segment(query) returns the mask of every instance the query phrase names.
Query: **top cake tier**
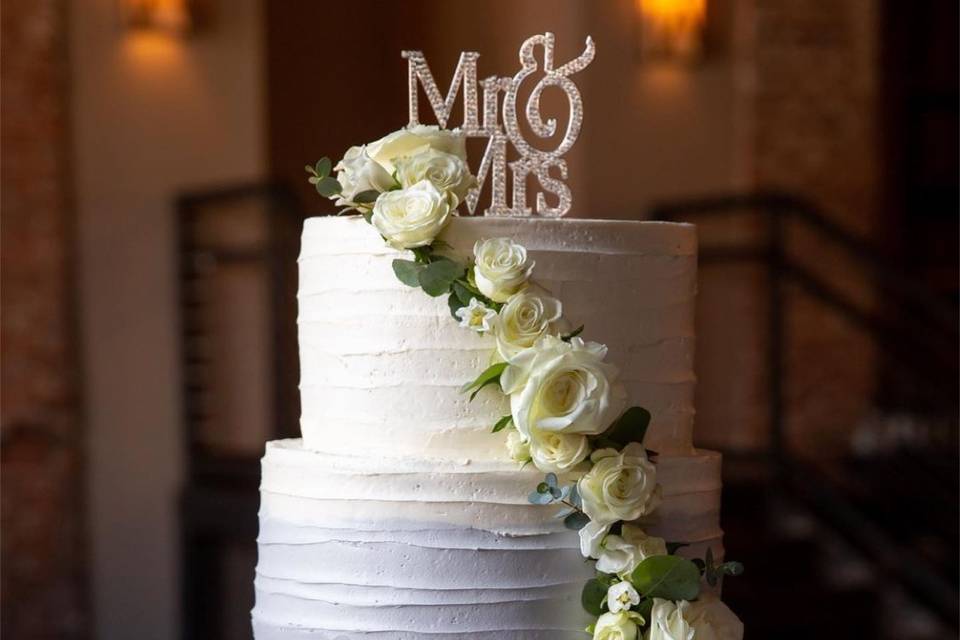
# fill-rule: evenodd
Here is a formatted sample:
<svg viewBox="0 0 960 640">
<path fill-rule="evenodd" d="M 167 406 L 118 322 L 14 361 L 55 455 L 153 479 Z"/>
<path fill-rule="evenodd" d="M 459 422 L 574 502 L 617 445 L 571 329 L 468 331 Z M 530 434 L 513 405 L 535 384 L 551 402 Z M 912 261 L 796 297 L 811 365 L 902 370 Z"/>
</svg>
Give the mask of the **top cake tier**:
<svg viewBox="0 0 960 640">
<path fill-rule="evenodd" d="M 472 403 L 458 389 L 490 364 L 494 340 L 457 326 L 444 297 L 433 298 L 396 280 L 390 262 L 411 255 L 388 248 L 375 229 L 358 217 L 324 217 L 305 221 L 299 265 L 299 340 L 301 371 L 302 432 L 305 448 L 331 453 L 372 457 L 414 457 L 480 463 L 506 460 L 505 433 L 491 434 L 491 425 L 510 409 L 500 394 L 483 390 Z M 663 454 L 686 454 L 692 452 L 694 321 L 696 282 L 696 231 L 692 225 L 652 222 L 530 218 L 455 217 L 440 236 L 462 260 L 472 255 L 473 243 L 482 238 L 509 237 L 526 246 L 536 263 L 532 280 L 563 303 L 563 315 L 570 327 L 585 326 L 583 338 L 609 345 L 608 361 L 617 365 L 631 404 L 645 407 L 653 414 L 645 445 Z"/>
</svg>

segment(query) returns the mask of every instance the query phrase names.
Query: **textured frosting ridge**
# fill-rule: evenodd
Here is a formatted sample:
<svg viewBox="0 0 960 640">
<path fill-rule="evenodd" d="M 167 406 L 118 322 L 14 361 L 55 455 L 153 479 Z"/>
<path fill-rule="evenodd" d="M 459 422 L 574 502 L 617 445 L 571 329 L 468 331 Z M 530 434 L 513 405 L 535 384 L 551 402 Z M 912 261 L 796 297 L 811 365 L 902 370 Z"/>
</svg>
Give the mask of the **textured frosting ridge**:
<svg viewBox="0 0 960 640">
<path fill-rule="evenodd" d="M 555 518 L 555 508 L 528 504 L 527 495 L 543 475 L 531 466 L 521 469 L 505 455 L 504 434 L 490 434 L 491 418 L 509 412 L 499 396 L 482 393 L 470 404 L 458 388 L 488 365 L 494 342 L 455 325 L 443 298 L 433 299 L 396 281 L 390 262 L 403 254 L 388 247 L 360 218 L 315 218 L 305 223 L 300 261 L 299 322 L 303 439 L 269 442 L 263 460 L 254 634 L 259 640 L 281 638 L 320 640 L 581 639 L 591 619 L 580 607 L 580 590 L 594 570 L 580 555 L 578 537 Z M 666 540 L 691 543 L 681 553 L 700 557 L 708 546 L 720 557 L 720 455 L 693 448 L 693 307 L 696 288 L 696 240 L 694 227 L 678 224 L 524 218 L 455 218 L 441 237 L 458 255 L 469 255 L 477 239 L 506 235 L 526 246 L 536 262 L 535 281 L 561 300 L 570 326 L 586 325 L 585 337 L 606 343 L 633 404 L 647 407 L 654 417 L 645 444 L 659 453 L 657 467 L 664 502 L 643 527 Z"/>
<path fill-rule="evenodd" d="M 311 218 L 305 223 L 300 260 L 299 325 L 302 412 L 301 425 L 305 447 L 322 452 L 390 457 L 415 455 L 441 459 L 505 459 L 504 434 L 490 436 L 489 419 L 507 412 L 504 399 L 483 393 L 471 404 L 458 388 L 486 366 L 494 347 L 492 339 L 461 329 L 450 317 L 444 298 L 432 298 L 397 281 L 390 262 L 405 255 L 388 247 L 361 218 Z M 477 239 L 499 236 L 509 237 L 526 246 L 536 263 L 536 283 L 564 302 L 564 316 L 572 326 L 586 325 L 585 337 L 604 342 L 633 403 L 646 407 L 653 417 L 645 444 L 664 455 L 692 453 L 694 318 L 696 283 L 696 234 L 692 225 L 650 222 L 515 218 L 455 218 L 440 237 L 459 255 L 470 255 Z"/>
</svg>

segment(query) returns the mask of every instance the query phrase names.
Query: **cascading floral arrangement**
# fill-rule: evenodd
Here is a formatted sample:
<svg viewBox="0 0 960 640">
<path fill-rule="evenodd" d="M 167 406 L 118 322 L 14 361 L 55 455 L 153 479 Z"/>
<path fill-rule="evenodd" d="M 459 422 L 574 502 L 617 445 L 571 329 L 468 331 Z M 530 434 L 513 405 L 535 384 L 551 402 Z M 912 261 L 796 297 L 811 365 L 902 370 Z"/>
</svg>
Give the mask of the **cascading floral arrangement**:
<svg viewBox="0 0 960 640">
<path fill-rule="evenodd" d="M 656 454 L 642 445 L 651 414 L 641 407 L 629 407 L 616 367 L 606 362 L 607 347 L 582 339 L 583 325 L 570 332 L 560 302 L 531 280 L 535 264 L 525 248 L 510 238 L 491 238 L 476 242 L 471 262 L 449 254 L 450 247 L 437 238 L 476 183 L 466 161 L 465 138 L 456 131 L 420 125 L 399 130 L 367 145 L 351 147 L 334 167 L 327 157 L 306 168 L 317 191 L 347 211 L 362 215 L 393 249 L 410 251 L 412 259 L 397 259 L 391 264 L 398 280 L 433 297 L 446 296 L 451 315 L 465 329 L 493 336 L 496 347 L 489 367 L 462 387 L 472 400 L 482 389 L 493 388 L 509 399 L 510 413 L 492 421 L 492 433 L 508 430 L 506 442 L 510 457 L 522 465 L 532 464 L 546 475 L 528 496 L 532 504 L 557 506 L 566 527 L 579 532 L 581 554 L 596 562 L 596 577 L 584 585 L 582 606 L 598 620 L 586 630 L 597 640 L 703 640 L 739 638 L 743 630 L 738 618 L 712 594 L 701 594 L 702 581 L 715 586 L 723 575 L 740 575 L 743 566 L 735 562 L 716 563 L 709 549 L 704 559 L 691 560 L 675 554 L 683 545 L 646 534 L 637 521 L 653 513 L 661 499 L 656 478 Z"/>
</svg>

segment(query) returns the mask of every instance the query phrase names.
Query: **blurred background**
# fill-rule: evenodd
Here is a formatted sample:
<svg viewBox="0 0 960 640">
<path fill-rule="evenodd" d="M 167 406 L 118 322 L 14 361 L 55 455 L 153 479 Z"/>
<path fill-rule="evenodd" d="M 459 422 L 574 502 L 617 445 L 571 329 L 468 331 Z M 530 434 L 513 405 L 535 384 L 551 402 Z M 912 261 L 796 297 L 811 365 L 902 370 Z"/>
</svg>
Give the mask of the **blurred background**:
<svg viewBox="0 0 960 640">
<path fill-rule="evenodd" d="M 230 0 L 3 0 L 2 30 L 2 634 L 8 639 L 247 638 L 255 551 L 258 461 L 265 439 L 298 434 L 294 264 L 302 218 L 333 210 L 306 185 L 303 165 L 402 126 L 407 121 L 405 49 L 422 49 L 445 91 L 461 49 L 479 51 L 479 77 L 514 74 L 520 42 L 533 33 L 556 32 L 559 61 L 575 58 L 589 33 L 597 40 L 597 60 L 577 78 L 587 113 L 580 140 L 567 158 L 577 217 L 684 220 L 701 225 L 697 441 L 726 453 L 724 517 L 729 557 L 745 562 L 747 574 L 725 585 L 725 596 L 747 624 L 747 638 L 950 638 L 958 636 L 958 443 L 958 6 L 955 0 L 539 0 L 352 2 Z"/>
</svg>

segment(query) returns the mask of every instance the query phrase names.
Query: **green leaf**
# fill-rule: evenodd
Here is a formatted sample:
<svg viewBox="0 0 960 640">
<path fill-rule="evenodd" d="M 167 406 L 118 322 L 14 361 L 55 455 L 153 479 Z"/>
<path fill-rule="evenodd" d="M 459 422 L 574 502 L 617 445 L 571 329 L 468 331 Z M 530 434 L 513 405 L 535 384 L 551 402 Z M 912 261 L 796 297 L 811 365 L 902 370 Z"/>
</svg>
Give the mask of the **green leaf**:
<svg viewBox="0 0 960 640">
<path fill-rule="evenodd" d="M 564 526 L 568 529 L 575 531 L 578 531 L 584 527 L 590 522 L 590 518 L 584 513 L 580 511 L 577 511 L 564 518 Z"/>
<path fill-rule="evenodd" d="M 602 437 L 622 447 L 632 442 L 642 442 L 650 421 L 650 413 L 641 407 L 631 407 L 624 412 Z"/>
<path fill-rule="evenodd" d="M 596 580 L 603 586 L 605 590 L 614 584 L 620 581 L 619 577 L 614 574 L 610 574 L 597 571 Z"/>
<path fill-rule="evenodd" d="M 448 296 L 447 300 L 451 315 L 456 322 L 460 322 L 461 318 L 457 315 L 457 311 L 466 306 L 460 300 L 457 296 L 452 293 Z"/>
<path fill-rule="evenodd" d="M 633 611 L 639 614 L 643 619 L 645 623 L 650 621 L 651 617 L 653 602 L 653 598 L 648 598 L 641 601 L 639 605 L 633 607 Z"/>
<path fill-rule="evenodd" d="M 499 419 L 495 424 L 492 430 L 493 433 L 497 433 L 507 427 L 512 421 L 512 415 L 506 415 Z"/>
<path fill-rule="evenodd" d="M 425 267 L 412 261 L 400 259 L 394 259 L 392 263 L 393 270 L 397 278 L 403 283 L 411 287 L 420 287 L 419 278 L 420 273 Z"/>
<path fill-rule="evenodd" d="M 310 165 L 305 165 L 305 171 L 313 176 L 316 176 L 316 171 L 314 167 Z"/>
<path fill-rule="evenodd" d="M 361 215 L 368 224 L 370 224 L 372 220 L 372 211 L 363 211 Z"/>
<path fill-rule="evenodd" d="M 578 483 L 574 483 L 570 489 L 569 501 L 578 508 L 582 508 L 582 499 L 579 492 L 579 488 Z"/>
<path fill-rule="evenodd" d="M 320 178 L 324 178 L 330 175 L 332 166 L 331 160 L 327 157 L 322 157 L 316 164 L 314 168 L 316 173 Z"/>
<path fill-rule="evenodd" d="M 607 594 L 607 588 L 598 579 L 591 579 L 584 585 L 581 596 L 581 603 L 584 609 L 592 615 L 599 616 L 605 613 L 603 602 Z"/>
<path fill-rule="evenodd" d="M 461 389 L 461 393 L 473 392 L 470 398 L 472 400 L 482 388 L 490 384 L 499 384 L 500 377 L 507 365 L 504 361 L 492 365 L 485 370 L 473 381 L 464 385 Z"/>
<path fill-rule="evenodd" d="M 581 325 L 573 331 L 560 337 L 563 341 L 568 342 L 573 338 L 579 336 L 584 330 L 584 325 Z"/>
<path fill-rule="evenodd" d="M 414 255 L 416 261 L 423 264 L 429 264 L 432 260 L 433 247 L 429 245 L 425 246 L 411 248 L 410 250 Z"/>
<path fill-rule="evenodd" d="M 534 491 L 529 494 L 528 499 L 530 503 L 538 505 L 547 505 L 553 501 L 551 496 L 547 492 L 546 494 Z"/>
<path fill-rule="evenodd" d="M 650 557 L 641 562 L 631 574 L 629 580 L 643 597 L 652 598 L 656 597 L 671 600 L 694 600 L 700 593 L 700 571 L 694 563 L 679 556 L 665 555 Z"/>
<path fill-rule="evenodd" d="M 729 561 L 723 563 L 719 566 L 719 570 L 725 575 L 730 576 L 739 576 L 743 574 L 745 569 L 744 565 L 740 562 L 736 561 Z"/>
<path fill-rule="evenodd" d="M 459 280 L 456 280 L 452 285 L 452 289 L 453 293 L 464 306 L 469 305 L 471 300 L 477 296 L 472 292 Z"/>
<path fill-rule="evenodd" d="M 360 204 L 367 204 L 374 203 L 380 195 L 380 192 L 376 190 L 366 190 L 356 194 L 352 199 L 353 202 Z"/>
<path fill-rule="evenodd" d="M 315 185 L 318 193 L 323 196 L 328 198 L 337 195 L 341 192 L 342 188 L 339 182 L 334 178 L 328 176 L 323 178 Z"/>
<path fill-rule="evenodd" d="M 428 295 L 436 297 L 448 292 L 454 281 L 463 274 L 463 266 L 447 258 L 443 258 L 429 263 L 419 274 L 419 284 Z"/>
</svg>

